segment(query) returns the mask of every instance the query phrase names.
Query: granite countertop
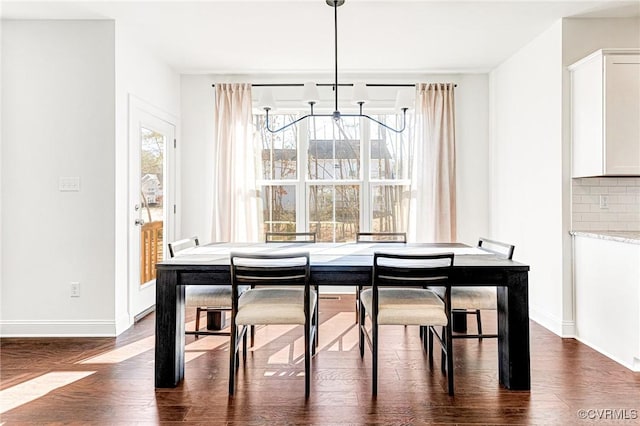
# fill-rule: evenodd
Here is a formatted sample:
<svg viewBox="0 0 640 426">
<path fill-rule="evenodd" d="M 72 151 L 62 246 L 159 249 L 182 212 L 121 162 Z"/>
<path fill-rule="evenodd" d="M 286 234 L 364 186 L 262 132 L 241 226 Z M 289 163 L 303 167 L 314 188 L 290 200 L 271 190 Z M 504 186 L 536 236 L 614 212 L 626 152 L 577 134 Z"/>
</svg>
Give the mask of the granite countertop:
<svg viewBox="0 0 640 426">
<path fill-rule="evenodd" d="M 640 231 L 570 231 L 570 234 L 574 236 L 581 236 L 621 242 L 640 245 Z"/>
</svg>

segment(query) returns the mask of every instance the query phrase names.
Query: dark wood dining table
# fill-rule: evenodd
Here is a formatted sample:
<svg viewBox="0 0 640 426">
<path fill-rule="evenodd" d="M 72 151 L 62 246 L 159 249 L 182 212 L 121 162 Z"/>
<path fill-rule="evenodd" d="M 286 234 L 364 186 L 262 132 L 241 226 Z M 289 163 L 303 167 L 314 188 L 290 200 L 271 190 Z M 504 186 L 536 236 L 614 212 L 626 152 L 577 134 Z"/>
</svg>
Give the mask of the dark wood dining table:
<svg viewBox="0 0 640 426">
<path fill-rule="evenodd" d="M 530 353 L 528 299 L 528 265 L 502 258 L 481 249 L 458 243 L 411 243 L 391 246 L 383 243 L 282 243 L 276 244 L 254 243 L 216 243 L 188 249 L 175 257 L 157 264 L 156 293 L 155 380 L 156 388 L 175 387 L 183 380 L 185 364 L 185 312 L 184 305 L 186 285 L 230 285 L 229 255 L 230 251 L 271 253 L 287 251 L 310 251 L 312 284 L 322 286 L 344 286 L 369 285 L 371 281 L 373 256 L 374 251 L 413 253 L 430 253 L 453 252 L 455 256 L 452 279 L 452 284 L 458 286 L 497 286 L 498 351 L 499 381 L 506 388 L 514 390 L 530 390 Z"/>
</svg>

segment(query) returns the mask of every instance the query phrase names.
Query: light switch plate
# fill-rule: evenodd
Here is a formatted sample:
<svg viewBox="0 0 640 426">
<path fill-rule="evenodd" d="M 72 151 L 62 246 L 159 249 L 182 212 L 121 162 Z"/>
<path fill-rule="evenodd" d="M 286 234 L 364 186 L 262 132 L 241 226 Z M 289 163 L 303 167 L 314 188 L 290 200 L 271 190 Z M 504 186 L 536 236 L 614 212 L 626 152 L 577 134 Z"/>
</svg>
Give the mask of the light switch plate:
<svg viewBox="0 0 640 426">
<path fill-rule="evenodd" d="M 64 192 L 75 192 L 80 191 L 80 177 L 59 177 L 59 191 Z"/>
</svg>

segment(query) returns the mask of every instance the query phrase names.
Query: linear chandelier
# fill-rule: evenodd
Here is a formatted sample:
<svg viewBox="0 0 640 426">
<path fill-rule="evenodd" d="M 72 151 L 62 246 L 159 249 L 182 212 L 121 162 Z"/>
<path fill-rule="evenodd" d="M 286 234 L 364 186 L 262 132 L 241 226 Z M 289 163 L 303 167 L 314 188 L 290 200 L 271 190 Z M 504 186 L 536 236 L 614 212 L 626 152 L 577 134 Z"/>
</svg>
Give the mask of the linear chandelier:
<svg viewBox="0 0 640 426">
<path fill-rule="evenodd" d="M 331 117 L 337 122 L 343 117 L 361 117 L 366 118 L 393 132 L 399 133 L 403 132 L 406 126 L 406 113 L 413 101 L 412 94 L 406 90 L 399 90 L 397 94 L 396 103 L 396 109 L 402 110 L 402 124 L 400 128 L 394 128 L 368 115 L 363 113 L 363 106 L 367 99 L 366 86 L 414 86 L 413 84 L 401 85 L 371 84 L 367 85 L 363 83 L 347 84 L 338 84 L 338 60 L 337 51 L 338 47 L 337 32 L 337 8 L 344 4 L 345 0 L 325 0 L 327 4 L 334 8 L 334 47 L 335 79 L 333 84 L 329 85 L 333 87 L 335 106 L 333 113 L 329 114 L 318 114 L 314 112 L 314 106 L 319 100 L 319 96 L 317 88 L 318 84 L 310 82 L 304 84 L 303 98 L 310 108 L 310 112 L 303 116 L 276 129 L 270 128 L 269 115 L 269 111 L 273 109 L 275 104 L 272 94 L 269 90 L 263 90 L 259 104 L 265 110 L 266 114 L 265 128 L 272 133 L 276 133 L 284 130 L 292 126 L 305 119 L 312 117 Z M 353 100 L 359 107 L 359 114 L 344 114 L 339 111 L 338 106 L 338 88 L 341 86 L 353 86 Z M 302 86 L 302 84 L 290 84 L 286 86 Z M 265 84 L 264 86 L 284 86 L 282 85 L 269 85 Z M 320 84 L 320 86 L 324 86 L 328 84 Z"/>
</svg>

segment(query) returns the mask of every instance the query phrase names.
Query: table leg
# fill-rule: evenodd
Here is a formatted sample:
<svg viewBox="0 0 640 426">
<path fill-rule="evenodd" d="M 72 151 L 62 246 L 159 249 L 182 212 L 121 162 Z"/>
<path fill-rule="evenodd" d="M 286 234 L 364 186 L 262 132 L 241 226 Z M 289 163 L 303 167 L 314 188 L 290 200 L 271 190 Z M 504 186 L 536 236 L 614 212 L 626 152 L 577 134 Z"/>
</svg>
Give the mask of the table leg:
<svg viewBox="0 0 640 426">
<path fill-rule="evenodd" d="M 467 333 L 467 316 L 466 312 L 452 311 L 452 331 L 462 333 Z"/>
<path fill-rule="evenodd" d="M 507 275 L 507 286 L 500 286 L 497 291 L 498 313 L 498 328 L 499 340 L 498 344 L 499 354 L 499 380 L 506 388 L 514 390 L 530 390 L 530 348 L 528 302 L 528 273 L 523 273 L 515 273 Z"/>
<path fill-rule="evenodd" d="M 178 275 L 176 271 L 157 270 L 156 283 L 156 322 L 155 345 L 155 387 L 161 388 L 168 387 L 175 387 L 184 377 L 185 318 L 184 310 L 185 288 L 177 285 Z"/>
<path fill-rule="evenodd" d="M 216 330 L 214 331 L 222 330 L 228 326 L 228 324 L 226 316 L 226 312 L 222 311 L 211 311 L 207 313 L 207 329 L 210 330 Z"/>
</svg>

